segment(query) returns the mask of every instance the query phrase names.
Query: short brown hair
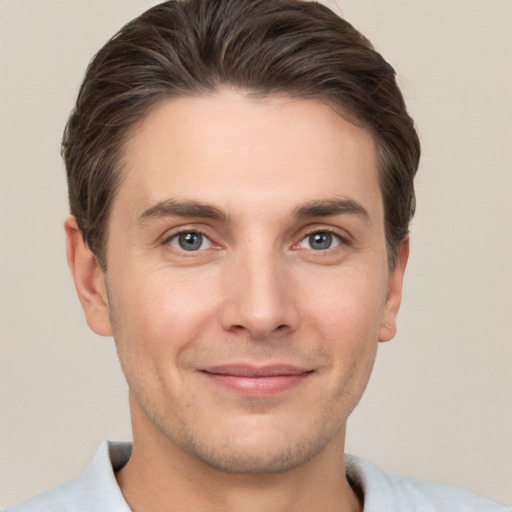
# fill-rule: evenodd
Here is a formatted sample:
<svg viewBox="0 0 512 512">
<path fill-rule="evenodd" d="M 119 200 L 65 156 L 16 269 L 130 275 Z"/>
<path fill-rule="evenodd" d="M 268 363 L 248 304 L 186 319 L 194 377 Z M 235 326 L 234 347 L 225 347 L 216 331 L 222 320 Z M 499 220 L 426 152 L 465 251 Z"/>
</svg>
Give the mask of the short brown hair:
<svg viewBox="0 0 512 512">
<path fill-rule="evenodd" d="M 420 145 L 413 122 L 408 114 L 392 68 L 373 48 L 370 42 L 347 22 L 319 3 L 294 0 L 172 0 L 153 7 L 123 27 L 97 54 L 89 66 L 64 133 L 62 153 L 66 164 L 71 212 L 76 218 L 86 243 L 104 268 L 109 212 L 122 175 L 121 154 L 128 131 L 160 101 L 182 95 L 209 94 L 227 84 L 256 95 L 284 94 L 322 100 L 351 121 L 369 130 L 376 140 L 380 162 L 380 183 L 384 205 L 386 238 L 390 268 L 394 266 L 398 249 L 408 232 L 409 221 L 414 213 L 415 199 L 413 180 L 419 163 Z"/>
</svg>

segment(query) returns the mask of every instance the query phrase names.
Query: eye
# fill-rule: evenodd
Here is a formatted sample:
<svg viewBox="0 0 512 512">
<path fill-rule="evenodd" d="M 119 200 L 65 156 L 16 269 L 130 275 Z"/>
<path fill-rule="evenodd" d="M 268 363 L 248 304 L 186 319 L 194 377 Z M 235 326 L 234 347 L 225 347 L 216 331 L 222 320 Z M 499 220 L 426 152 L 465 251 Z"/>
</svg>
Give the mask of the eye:
<svg viewBox="0 0 512 512">
<path fill-rule="evenodd" d="M 212 247 L 212 242 L 206 236 L 199 232 L 193 231 L 185 231 L 176 234 L 168 239 L 167 243 L 177 249 L 190 252 L 208 249 Z"/>
<path fill-rule="evenodd" d="M 337 235 L 328 231 L 318 231 L 309 234 L 298 244 L 299 248 L 308 249 L 312 249 L 316 251 L 321 251 L 333 248 L 339 246 L 342 242 L 341 238 Z"/>
</svg>

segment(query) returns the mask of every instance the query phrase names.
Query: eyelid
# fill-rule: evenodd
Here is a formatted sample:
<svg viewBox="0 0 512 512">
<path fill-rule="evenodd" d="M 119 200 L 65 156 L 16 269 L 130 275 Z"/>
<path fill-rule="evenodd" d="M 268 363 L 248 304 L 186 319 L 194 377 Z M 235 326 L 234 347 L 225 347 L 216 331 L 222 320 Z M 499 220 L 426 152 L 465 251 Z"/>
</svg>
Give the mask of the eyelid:
<svg viewBox="0 0 512 512">
<path fill-rule="evenodd" d="M 195 253 L 200 253 L 219 246 L 210 235 L 205 232 L 208 230 L 204 230 L 195 226 L 194 227 L 184 226 L 179 226 L 168 230 L 162 235 L 161 240 L 162 245 L 169 247 L 172 250 L 182 254 L 191 255 Z M 188 234 L 190 233 L 198 234 L 210 242 L 210 246 L 206 248 L 193 251 L 187 251 L 178 247 L 171 245 L 171 241 L 184 234 Z"/>
<path fill-rule="evenodd" d="M 166 230 L 161 236 L 161 245 L 167 245 L 178 252 L 191 254 L 206 251 L 210 249 L 219 249 L 223 247 L 212 236 L 208 234 L 209 229 L 202 229 L 201 227 L 186 225 L 181 225 Z M 322 225 L 316 224 L 306 226 L 301 229 L 296 239 L 291 248 L 294 250 L 300 250 L 299 245 L 308 237 L 316 233 L 329 233 L 338 239 L 340 243 L 329 249 L 333 250 L 340 246 L 348 246 L 352 245 L 353 240 L 350 234 L 345 230 L 341 228 L 328 225 Z M 171 246 L 170 241 L 182 234 L 195 233 L 199 234 L 205 238 L 210 242 L 211 246 L 207 248 L 194 251 L 189 251 Z"/>
<path fill-rule="evenodd" d="M 212 247 L 213 243 L 207 235 L 194 231 L 185 231 L 183 232 L 179 232 L 168 238 L 167 243 L 177 250 L 181 252 L 182 250 L 186 252 L 196 252 L 203 251 Z M 188 251 L 182 247 L 179 246 L 181 235 L 188 235 L 192 234 L 201 237 L 201 246 L 197 249 L 192 250 Z M 203 247 L 206 243 L 207 247 Z"/>
<path fill-rule="evenodd" d="M 185 233 L 197 233 L 202 235 L 211 239 L 211 237 L 208 233 L 207 227 L 203 227 L 204 224 L 199 225 L 195 223 L 183 223 L 178 225 L 174 225 L 164 230 L 159 237 L 164 243 L 171 238 L 177 235 Z"/>
<path fill-rule="evenodd" d="M 294 243 L 293 248 L 300 249 L 299 245 L 308 237 L 316 233 L 328 233 L 336 237 L 341 242 L 336 246 L 332 248 L 334 249 L 340 245 L 351 245 L 351 238 L 349 234 L 344 230 L 330 226 L 320 225 L 316 225 L 314 226 L 309 226 L 301 231 L 298 241 Z"/>
</svg>

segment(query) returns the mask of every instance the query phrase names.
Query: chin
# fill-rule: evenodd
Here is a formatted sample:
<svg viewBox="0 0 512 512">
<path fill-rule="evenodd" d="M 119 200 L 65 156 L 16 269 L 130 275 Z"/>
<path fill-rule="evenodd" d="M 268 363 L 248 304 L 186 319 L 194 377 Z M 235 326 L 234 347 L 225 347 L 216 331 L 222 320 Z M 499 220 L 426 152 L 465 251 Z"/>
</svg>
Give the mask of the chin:
<svg viewBox="0 0 512 512">
<path fill-rule="evenodd" d="M 213 468 L 226 473 L 235 474 L 275 474 L 289 471 L 306 463 L 323 451 L 326 446 L 333 438 L 332 433 L 321 435 L 316 432 L 314 437 L 307 436 L 304 432 L 300 433 L 296 432 L 295 436 L 290 432 L 261 429 L 249 431 L 246 435 L 240 433 L 223 436 L 222 440 L 209 438 L 205 436 L 189 435 L 179 440 L 180 447 L 190 455 Z"/>
<path fill-rule="evenodd" d="M 309 461 L 321 450 L 317 448 L 310 442 L 303 441 L 292 446 L 282 447 L 278 449 L 271 449 L 265 447 L 258 449 L 240 447 L 236 449 L 224 447 L 214 450 L 199 446 L 194 447 L 194 456 L 211 467 L 223 472 L 233 474 L 273 474 L 287 472 Z"/>
</svg>

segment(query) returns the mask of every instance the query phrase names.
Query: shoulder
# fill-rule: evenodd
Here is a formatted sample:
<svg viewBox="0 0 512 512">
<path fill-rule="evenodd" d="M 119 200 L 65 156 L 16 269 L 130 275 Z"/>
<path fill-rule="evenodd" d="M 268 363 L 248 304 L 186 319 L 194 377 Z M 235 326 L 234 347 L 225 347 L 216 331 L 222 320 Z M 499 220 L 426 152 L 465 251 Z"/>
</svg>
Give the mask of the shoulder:
<svg viewBox="0 0 512 512">
<path fill-rule="evenodd" d="M 31 499 L 25 502 L 8 509 L 4 512 L 41 512 L 46 510 L 54 512 L 69 512 L 80 511 L 82 499 L 80 496 L 84 491 L 79 477 Z"/>
<path fill-rule="evenodd" d="M 89 512 L 93 510 L 116 510 L 116 512 L 130 512 L 115 479 L 115 470 L 123 466 L 129 458 L 131 451 L 131 443 L 121 443 L 103 442 L 90 465 L 80 476 L 17 506 L 8 509 L 4 512 Z"/>
<path fill-rule="evenodd" d="M 475 493 L 463 488 L 450 485 L 433 483 L 410 478 L 403 477 L 382 471 L 369 462 L 359 458 L 347 455 L 345 460 L 348 478 L 361 492 L 364 496 L 365 507 L 364 512 L 506 512 L 512 512 L 511 508 L 485 498 Z"/>
</svg>

